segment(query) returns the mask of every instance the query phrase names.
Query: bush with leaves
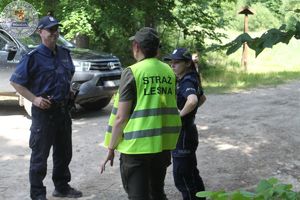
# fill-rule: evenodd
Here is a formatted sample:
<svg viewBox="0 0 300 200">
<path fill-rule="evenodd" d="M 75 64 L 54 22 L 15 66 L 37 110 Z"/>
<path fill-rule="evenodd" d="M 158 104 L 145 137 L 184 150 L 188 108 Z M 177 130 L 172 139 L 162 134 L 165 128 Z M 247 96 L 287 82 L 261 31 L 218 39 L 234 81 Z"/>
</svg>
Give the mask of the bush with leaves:
<svg viewBox="0 0 300 200">
<path fill-rule="evenodd" d="M 90 22 L 91 21 L 90 16 L 88 12 L 84 10 L 78 10 L 71 12 L 67 19 L 62 22 L 63 27 L 63 31 L 66 33 L 65 36 L 68 39 L 73 39 L 77 34 L 88 36 L 92 36 L 93 34 L 92 28 Z"/>
<path fill-rule="evenodd" d="M 277 178 L 271 178 L 267 180 L 261 180 L 257 186 L 255 190 L 255 192 L 250 192 L 242 190 L 236 190 L 231 192 L 219 191 L 209 191 L 199 192 L 195 195 L 198 197 L 207 197 L 208 199 L 215 200 L 299 200 L 300 198 L 300 192 L 296 192 L 292 190 L 293 185 L 289 184 L 284 184 L 279 182 Z"/>
</svg>

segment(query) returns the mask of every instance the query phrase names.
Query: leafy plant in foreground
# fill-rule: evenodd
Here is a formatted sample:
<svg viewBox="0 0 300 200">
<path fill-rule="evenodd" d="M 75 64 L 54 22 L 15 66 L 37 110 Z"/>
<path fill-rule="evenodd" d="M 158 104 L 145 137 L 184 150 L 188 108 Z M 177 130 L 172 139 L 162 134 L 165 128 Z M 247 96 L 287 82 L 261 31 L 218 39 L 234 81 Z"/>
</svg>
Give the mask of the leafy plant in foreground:
<svg viewBox="0 0 300 200">
<path fill-rule="evenodd" d="M 199 192 L 195 195 L 198 197 L 207 197 L 208 199 L 215 200 L 299 200 L 300 198 L 300 192 L 296 192 L 292 190 L 293 185 L 289 184 L 285 184 L 279 183 L 279 181 L 275 178 L 271 178 L 267 180 L 261 180 L 257 186 L 255 192 L 251 192 L 240 190 L 238 190 L 230 192 L 226 192 L 222 190 L 220 191 L 209 191 Z"/>
</svg>

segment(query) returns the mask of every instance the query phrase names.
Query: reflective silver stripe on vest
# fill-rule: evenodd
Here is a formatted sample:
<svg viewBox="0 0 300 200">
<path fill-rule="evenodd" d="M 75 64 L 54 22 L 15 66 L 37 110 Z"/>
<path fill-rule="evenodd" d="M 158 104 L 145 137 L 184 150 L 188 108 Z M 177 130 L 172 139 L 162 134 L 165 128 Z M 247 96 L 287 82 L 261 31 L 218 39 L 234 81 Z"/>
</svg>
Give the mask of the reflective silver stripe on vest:
<svg viewBox="0 0 300 200">
<path fill-rule="evenodd" d="M 165 134 L 179 133 L 181 127 L 179 126 L 175 127 L 176 126 L 172 127 L 166 127 L 154 129 L 143 130 L 128 132 L 124 134 L 124 139 L 127 140 L 135 139 L 139 138 L 148 137 L 156 136 L 160 135 Z"/>
<path fill-rule="evenodd" d="M 118 108 L 114 107 L 113 108 L 111 112 L 112 114 L 116 115 L 117 113 Z"/>
<path fill-rule="evenodd" d="M 158 108 L 154 109 L 148 109 L 136 111 L 133 112 L 130 118 L 132 119 L 137 118 L 150 116 L 169 115 L 178 115 L 178 111 L 177 108 Z M 162 130 L 167 130 L 165 131 L 160 131 L 163 132 L 168 133 L 168 131 L 172 133 L 174 133 L 174 128 L 177 128 L 175 131 L 179 132 L 180 128 L 178 129 L 177 127 L 168 127 L 170 128 L 165 128 Z M 112 112 L 115 116 L 116 115 L 118 108 L 114 107 L 113 106 Z M 108 126 L 107 131 L 111 133 L 112 131 L 112 126 Z M 152 136 L 150 133 L 150 135 L 149 135 L 146 133 L 145 136 L 139 136 L 141 137 L 145 137 Z M 159 135 L 162 133 L 152 133 L 154 134 L 153 136 L 157 135 Z M 136 131 L 132 133 L 142 132 L 147 132 L 145 131 Z M 161 129 L 151 129 L 152 132 L 152 130 L 156 130 L 156 131 L 153 132 L 157 132 L 157 130 L 161 130 Z M 139 137 L 138 137 L 134 137 L 130 139 L 139 138 Z M 170 129 L 173 128 L 172 130 Z M 126 140 L 126 137 L 125 138 Z"/>
<path fill-rule="evenodd" d="M 107 128 L 107 132 L 112 133 L 112 126 L 108 126 Z"/>
<path fill-rule="evenodd" d="M 177 114 L 178 116 L 178 112 L 177 108 L 156 108 L 152 109 L 147 109 L 135 111 L 132 114 L 130 118 L 132 119 L 137 118 L 151 116 L 168 115 L 173 115 Z"/>
<path fill-rule="evenodd" d="M 137 131 L 129 132 L 125 134 L 125 139 L 133 139 L 137 138 L 146 137 L 152 136 L 161 135 L 162 132 L 167 134 L 170 133 L 174 133 L 174 132 L 178 133 L 180 131 L 181 127 L 180 126 L 178 127 L 167 127 L 160 129 L 153 129 Z M 112 133 L 112 126 L 108 126 L 107 128 L 107 132 Z M 152 133 L 149 133 L 150 132 Z"/>
<path fill-rule="evenodd" d="M 154 108 L 152 109 L 146 109 L 142 110 L 134 111 L 130 117 L 132 119 L 142 117 L 152 116 L 165 115 L 171 115 L 175 114 L 176 116 L 178 113 L 178 112 L 177 108 Z M 117 113 L 118 108 L 114 107 L 113 106 L 112 113 L 112 114 L 116 115 Z"/>
</svg>

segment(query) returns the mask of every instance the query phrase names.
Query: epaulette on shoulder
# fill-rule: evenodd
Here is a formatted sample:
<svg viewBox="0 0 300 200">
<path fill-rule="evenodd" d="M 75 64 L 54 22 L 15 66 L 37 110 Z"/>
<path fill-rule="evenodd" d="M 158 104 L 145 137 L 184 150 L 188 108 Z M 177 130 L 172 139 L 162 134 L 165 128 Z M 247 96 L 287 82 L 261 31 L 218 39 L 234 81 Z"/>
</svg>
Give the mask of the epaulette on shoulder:
<svg viewBox="0 0 300 200">
<path fill-rule="evenodd" d="M 194 78 L 191 74 L 187 74 L 189 75 L 184 76 L 183 80 L 193 80 Z"/>
<path fill-rule="evenodd" d="M 190 81 L 194 83 L 198 82 L 198 81 L 197 77 L 193 74 L 189 74 L 185 76 L 184 75 L 183 81 Z"/>
<path fill-rule="evenodd" d="M 33 55 L 36 51 L 37 53 L 37 49 L 35 49 L 31 50 L 31 51 L 26 54 L 30 56 Z"/>
</svg>

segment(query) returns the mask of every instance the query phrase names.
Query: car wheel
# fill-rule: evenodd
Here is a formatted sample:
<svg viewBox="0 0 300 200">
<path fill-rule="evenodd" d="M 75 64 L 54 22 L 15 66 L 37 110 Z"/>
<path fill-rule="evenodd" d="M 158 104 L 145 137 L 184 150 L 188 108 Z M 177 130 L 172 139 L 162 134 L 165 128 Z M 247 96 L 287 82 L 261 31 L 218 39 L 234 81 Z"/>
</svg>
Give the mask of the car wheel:
<svg viewBox="0 0 300 200">
<path fill-rule="evenodd" d="M 97 101 L 93 102 L 86 103 L 84 104 L 80 104 L 80 107 L 81 105 L 84 109 L 89 110 L 99 110 L 103 108 L 109 104 L 111 99 L 112 98 L 104 98 L 106 99 L 101 99 Z"/>
</svg>

